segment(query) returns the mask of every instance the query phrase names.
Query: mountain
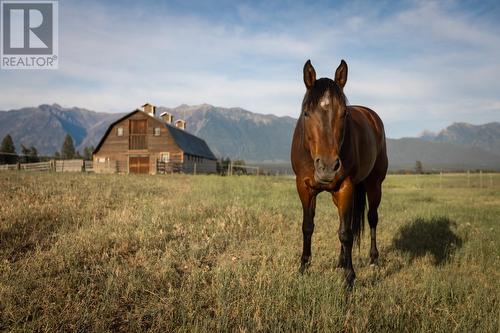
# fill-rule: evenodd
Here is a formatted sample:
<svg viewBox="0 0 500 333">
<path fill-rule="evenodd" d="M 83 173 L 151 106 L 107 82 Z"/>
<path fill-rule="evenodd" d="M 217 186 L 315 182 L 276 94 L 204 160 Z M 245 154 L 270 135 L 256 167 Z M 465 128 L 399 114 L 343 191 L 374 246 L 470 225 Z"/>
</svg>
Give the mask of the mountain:
<svg viewBox="0 0 500 333">
<path fill-rule="evenodd" d="M 450 170 L 481 169 L 500 169 L 500 156 L 478 148 L 463 146 L 451 143 L 426 141 L 418 138 L 403 138 L 401 139 L 387 139 L 387 147 L 391 169 L 414 169 L 417 160 L 421 161 L 425 170 L 441 170 L 439 169 Z"/>
<path fill-rule="evenodd" d="M 279 163 L 289 166 L 290 145 L 296 119 L 289 117 L 281 117 L 253 113 L 241 108 L 226 108 L 204 104 L 195 106 L 181 105 L 175 108 L 157 107 L 157 116 L 166 111 L 173 114 L 176 119 L 186 119 L 188 131 L 206 140 L 208 144 L 217 156 L 245 160 L 251 163 Z M 492 123 L 478 126 L 461 123 L 456 123 L 438 133 L 427 132 L 418 138 L 387 139 L 390 169 L 413 169 L 416 160 L 420 160 L 426 170 L 433 169 L 500 169 L 500 123 Z M 124 113 L 102 113 L 79 108 L 64 108 L 56 104 L 0 112 L 0 139 L 10 132 L 19 153 L 21 143 L 27 146 L 35 145 L 41 154 L 51 155 L 60 148 L 66 133 L 72 135 L 76 146 L 81 152 L 84 147 L 97 144 L 111 122 L 124 115 Z"/>
<path fill-rule="evenodd" d="M 217 156 L 229 156 L 236 159 L 243 159 L 247 161 L 272 162 L 288 162 L 290 154 L 290 144 L 296 120 L 290 117 L 279 117 L 272 115 L 263 115 L 250 112 L 240 108 L 228 108 L 216 107 L 206 104 L 196 106 L 181 105 L 175 108 L 169 108 L 161 107 L 157 108 L 157 114 L 167 111 L 173 114 L 175 119 L 186 119 L 188 131 L 204 139 Z"/>
<path fill-rule="evenodd" d="M 500 155 L 500 122 L 492 122 L 482 125 L 474 125 L 466 123 L 455 123 L 436 134 L 431 132 L 425 131 L 421 134 L 420 138 L 427 141 L 438 142 L 452 143 L 464 146 L 480 148 L 495 154 Z"/>
<path fill-rule="evenodd" d="M 100 113 L 81 108 L 64 108 L 57 104 L 48 105 L 44 104 L 37 107 L 29 107 L 16 110 L 6 111 L 0 112 L 0 138 L 2 138 L 7 134 L 11 135 L 16 145 L 16 152 L 21 152 L 20 145 L 22 144 L 28 147 L 32 146 L 36 147 L 40 155 L 52 155 L 55 151 L 59 151 L 63 142 L 65 136 L 68 132 L 72 137 L 76 148 L 81 152 L 86 146 L 95 145 L 104 133 L 110 123 L 119 117 L 124 114 Z"/>
</svg>

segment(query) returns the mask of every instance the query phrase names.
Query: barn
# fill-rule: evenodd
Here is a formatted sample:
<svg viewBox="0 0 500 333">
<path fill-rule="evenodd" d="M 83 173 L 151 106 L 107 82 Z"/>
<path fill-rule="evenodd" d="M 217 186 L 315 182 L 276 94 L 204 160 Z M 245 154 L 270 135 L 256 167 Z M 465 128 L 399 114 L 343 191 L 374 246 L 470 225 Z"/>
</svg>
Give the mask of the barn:
<svg viewBox="0 0 500 333">
<path fill-rule="evenodd" d="M 216 173 L 216 158 L 204 140 L 186 131 L 186 121 L 179 119 L 174 122 L 174 118 L 170 113 L 166 112 L 156 116 L 156 106 L 146 103 L 140 108 L 129 113 L 111 124 L 93 152 L 93 168 L 96 173 L 136 173 L 155 174 L 159 172 L 211 173 Z"/>
</svg>

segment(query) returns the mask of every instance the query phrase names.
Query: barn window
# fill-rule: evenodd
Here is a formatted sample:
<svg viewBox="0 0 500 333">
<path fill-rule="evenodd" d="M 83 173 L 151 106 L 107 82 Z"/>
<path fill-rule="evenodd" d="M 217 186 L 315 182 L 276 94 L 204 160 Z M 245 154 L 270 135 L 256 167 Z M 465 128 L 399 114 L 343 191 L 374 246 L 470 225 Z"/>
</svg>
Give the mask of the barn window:
<svg viewBox="0 0 500 333">
<path fill-rule="evenodd" d="M 159 127 L 155 127 L 154 130 L 154 136 L 160 136 L 161 130 Z"/>
<path fill-rule="evenodd" d="M 170 156 L 169 152 L 163 152 L 165 153 L 161 153 L 161 157 L 160 158 L 162 162 L 169 162 L 170 158 Z"/>
<path fill-rule="evenodd" d="M 117 136 L 123 136 L 123 127 L 118 127 L 117 130 Z"/>
</svg>

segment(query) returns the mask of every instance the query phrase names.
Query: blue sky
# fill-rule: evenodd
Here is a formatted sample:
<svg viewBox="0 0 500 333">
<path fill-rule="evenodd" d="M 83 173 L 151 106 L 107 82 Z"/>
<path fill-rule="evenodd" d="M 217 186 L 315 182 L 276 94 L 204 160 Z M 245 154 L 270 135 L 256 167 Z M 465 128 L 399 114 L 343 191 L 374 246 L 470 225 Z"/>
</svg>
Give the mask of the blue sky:
<svg viewBox="0 0 500 333">
<path fill-rule="evenodd" d="M 302 80 L 302 66 L 310 58 L 319 77 L 332 76 L 341 59 L 345 59 L 349 66 L 349 75 L 345 91 L 351 103 L 369 106 L 378 112 L 385 122 L 387 135 L 391 137 L 414 136 L 426 129 L 438 130 L 454 122 L 463 121 L 477 124 L 500 120 L 500 3 L 496 1 L 322 1 L 312 3 L 296 1 L 80 1 L 60 0 L 59 70 L 53 71 L 0 71 L 0 109 L 4 110 L 55 102 L 65 106 L 77 106 L 99 111 L 121 112 L 131 110 L 147 101 L 164 106 L 207 103 L 226 107 L 239 106 L 254 112 L 297 117 L 305 89 Z"/>
</svg>

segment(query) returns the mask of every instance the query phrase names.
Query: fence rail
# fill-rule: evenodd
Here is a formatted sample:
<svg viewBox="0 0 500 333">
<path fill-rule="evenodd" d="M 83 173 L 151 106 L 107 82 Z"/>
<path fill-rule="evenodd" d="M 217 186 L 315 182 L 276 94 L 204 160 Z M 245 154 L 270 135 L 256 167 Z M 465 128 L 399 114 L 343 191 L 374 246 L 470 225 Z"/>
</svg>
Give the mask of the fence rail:
<svg viewBox="0 0 500 333">
<path fill-rule="evenodd" d="M 156 165 L 157 169 L 157 174 L 177 173 L 182 171 L 182 164 L 180 163 L 170 162 L 166 162 L 158 160 L 157 161 Z"/>
<path fill-rule="evenodd" d="M 0 170 L 17 170 L 18 168 L 18 164 L 3 164 L 5 165 L 0 165 Z"/>
<path fill-rule="evenodd" d="M 53 171 L 58 172 L 80 172 L 84 171 L 89 172 L 93 172 L 93 161 L 86 161 L 79 159 L 81 160 L 52 160 L 44 162 L 28 163 L 24 163 L 6 164 L 0 165 L 0 171 L 11 170 L 34 171 L 45 172 L 49 172 Z"/>
<path fill-rule="evenodd" d="M 31 171 L 51 171 L 53 168 L 53 164 L 52 160 L 47 162 L 29 163 L 24 163 L 19 165 L 20 170 Z"/>
</svg>

